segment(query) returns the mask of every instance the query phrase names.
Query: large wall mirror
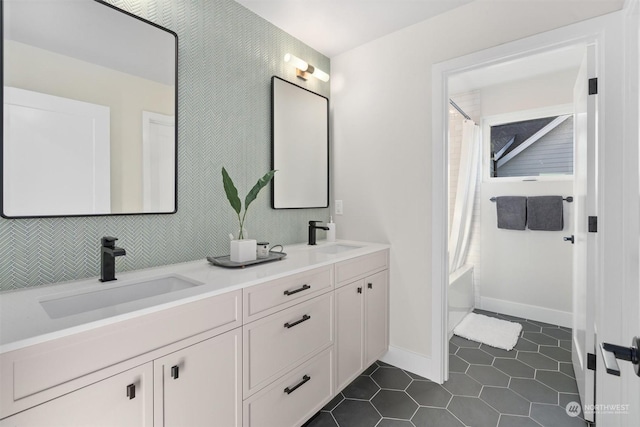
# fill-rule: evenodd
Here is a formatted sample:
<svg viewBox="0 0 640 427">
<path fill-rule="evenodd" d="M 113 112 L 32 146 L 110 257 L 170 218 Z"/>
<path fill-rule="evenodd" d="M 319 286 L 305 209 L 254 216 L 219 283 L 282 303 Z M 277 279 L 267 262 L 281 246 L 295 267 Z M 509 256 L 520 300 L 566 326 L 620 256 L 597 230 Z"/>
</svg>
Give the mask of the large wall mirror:
<svg viewBox="0 0 640 427">
<path fill-rule="evenodd" d="M 177 37 L 175 33 L 97 0 L 2 0 L 2 88 L 3 106 L 2 151 L 2 217 L 9 218 L 156 213 L 173 213 L 177 210 L 176 183 L 177 159 Z"/>
<path fill-rule="evenodd" d="M 327 98 L 274 76 L 272 80 L 272 167 L 278 171 L 273 180 L 272 205 L 274 209 L 300 208 L 324 208 L 329 206 L 329 107 Z"/>
</svg>

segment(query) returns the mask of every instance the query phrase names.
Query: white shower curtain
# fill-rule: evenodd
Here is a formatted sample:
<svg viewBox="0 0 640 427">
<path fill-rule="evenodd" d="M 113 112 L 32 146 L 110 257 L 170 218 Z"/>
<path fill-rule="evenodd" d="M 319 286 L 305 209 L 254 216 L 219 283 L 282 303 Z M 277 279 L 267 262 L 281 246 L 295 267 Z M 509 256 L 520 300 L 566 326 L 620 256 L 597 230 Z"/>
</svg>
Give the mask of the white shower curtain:
<svg viewBox="0 0 640 427">
<path fill-rule="evenodd" d="M 451 233 L 449 237 L 449 273 L 454 272 L 465 264 L 471 233 L 473 211 L 480 158 L 480 134 L 479 127 L 472 120 L 465 120 L 463 124 L 463 130 L 460 159 L 460 163 L 455 202 L 451 227 Z"/>
</svg>

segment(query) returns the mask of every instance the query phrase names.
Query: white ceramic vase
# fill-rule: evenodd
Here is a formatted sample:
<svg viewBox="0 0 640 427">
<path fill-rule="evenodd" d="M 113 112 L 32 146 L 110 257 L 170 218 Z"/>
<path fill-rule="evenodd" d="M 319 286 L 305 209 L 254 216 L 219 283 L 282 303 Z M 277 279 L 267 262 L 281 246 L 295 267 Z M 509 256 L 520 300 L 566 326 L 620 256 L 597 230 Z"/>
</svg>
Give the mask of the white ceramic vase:
<svg viewBox="0 0 640 427">
<path fill-rule="evenodd" d="M 256 256 L 257 242 L 255 239 L 244 239 L 240 240 L 230 240 L 230 260 L 233 262 L 244 262 L 256 260 Z"/>
</svg>

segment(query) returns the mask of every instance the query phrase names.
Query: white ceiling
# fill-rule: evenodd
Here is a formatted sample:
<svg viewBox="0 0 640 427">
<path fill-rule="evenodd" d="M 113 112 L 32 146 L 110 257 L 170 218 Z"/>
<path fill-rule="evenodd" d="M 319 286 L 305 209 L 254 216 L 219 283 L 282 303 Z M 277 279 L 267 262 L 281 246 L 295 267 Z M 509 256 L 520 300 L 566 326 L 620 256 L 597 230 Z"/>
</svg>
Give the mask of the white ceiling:
<svg viewBox="0 0 640 427">
<path fill-rule="evenodd" d="M 235 0 L 253 12 L 330 58 L 368 42 L 468 3 L 473 0 Z"/>
</svg>

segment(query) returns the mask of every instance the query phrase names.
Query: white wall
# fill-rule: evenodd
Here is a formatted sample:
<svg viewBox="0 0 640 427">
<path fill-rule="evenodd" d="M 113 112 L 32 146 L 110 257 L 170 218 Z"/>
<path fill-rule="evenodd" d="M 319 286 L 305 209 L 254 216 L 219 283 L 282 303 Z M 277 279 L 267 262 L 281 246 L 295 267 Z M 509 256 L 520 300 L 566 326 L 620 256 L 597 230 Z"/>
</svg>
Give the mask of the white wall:
<svg viewBox="0 0 640 427">
<path fill-rule="evenodd" d="M 573 89 L 577 75 L 578 69 L 569 69 L 550 74 L 546 74 L 523 80 L 518 80 L 503 84 L 485 87 L 480 90 L 482 103 L 482 116 L 484 117 L 518 111 L 529 110 L 548 106 L 568 104 L 573 103 Z"/>
<path fill-rule="evenodd" d="M 334 198 L 344 200 L 344 215 L 336 217 L 338 237 L 387 242 L 391 243 L 391 346 L 419 358 L 429 358 L 431 354 L 431 172 L 431 68 L 433 64 L 619 9 L 622 2 L 579 2 L 567 1 L 547 2 L 543 8 L 538 2 L 504 2 L 479 0 L 434 18 L 404 29 L 332 58 L 332 98 L 334 165 Z"/>
<path fill-rule="evenodd" d="M 557 195 L 568 196 L 573 194 L 573 180 L 566 181 L 486 182 L 482 183 L 481 200 L 482 219 L 481 232 L 481 256 L 482 276 L 475 279 L 479 285 L 481 300 L 481 308 L 555 324 L 571 327 L 573 245 L 562 240 L 563 236 L 573 235 L 573 204 L 564 202 L 564 231 L 505 230 L 496 228 L 496 205 L 488 199 L 495 196 L 508 195 L 534 196 L 539 195 Z"/>
<path fill-rule="evenodd" d="M 572 294 L 572 246 L 561 239 L 573 233 L 572 204 L 565 203 L 564 220 L 565 230 L 555 232 L 500 230 L 496 228 L 496 204 L 488 200 L 492 197 L 503 195 L 559 195 L 568 196 L 573 194 L 573 180 L 549 181 L 524 181 L 508 178 L 504 180 L 488 180 L 486 166 L 481 181 L 481 227 L 481 269 L 476 274 L 476 282 L 479 295 L 479 308 L 530 318 L 544 322 L 571 326 Z M 573 90 L 578 68 L 482 88 L 480 92 L 483 117 L 488 117 L 573 103 Z M 487 155 L 488 149 L 483 149 L 483 160 Z"/>
</svg>

